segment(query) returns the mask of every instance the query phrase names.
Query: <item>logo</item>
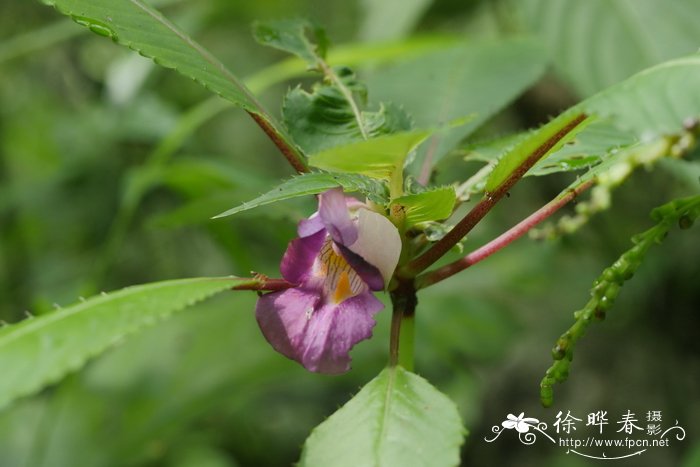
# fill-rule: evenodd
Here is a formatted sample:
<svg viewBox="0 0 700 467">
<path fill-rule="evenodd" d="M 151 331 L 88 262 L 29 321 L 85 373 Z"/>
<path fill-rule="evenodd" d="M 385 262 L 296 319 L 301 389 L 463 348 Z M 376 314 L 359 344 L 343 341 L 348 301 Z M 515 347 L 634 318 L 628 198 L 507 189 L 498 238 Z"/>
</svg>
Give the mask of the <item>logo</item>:
<svg viewBox="0 0 700 467">
<path fill-rule="evenodd" d="M 618 417 L 611 422 L 607 411 L 600 410 L 586 414 L 586 419 L 576 417 L 569 411 L 565 414 L 560 410 L 548 431 L 548 424 L 535 418 L 528 417 L 522 412 L 517 416 L 509 414 L 501 424 L 492 426 L 493 437 L 484 437 L 485 442 L 493 443 L 505 432 L 515 432 L 523 445 L 533 445 L 539 440 L 567 449 L 566 453 L 588 458 L 609 460 L 620 459 L 641 455 L 649 449 L 669 447 L 673 442 L 682 441 L 685 437 L 685 429 L 676 421 L 672 426 L 664 426 L 662 412 L 654 410 L 646 412 L 645 416 L 641 417 L 644 421 L 639 421 L 635 413 L 629 410 Z"/>
</svg>

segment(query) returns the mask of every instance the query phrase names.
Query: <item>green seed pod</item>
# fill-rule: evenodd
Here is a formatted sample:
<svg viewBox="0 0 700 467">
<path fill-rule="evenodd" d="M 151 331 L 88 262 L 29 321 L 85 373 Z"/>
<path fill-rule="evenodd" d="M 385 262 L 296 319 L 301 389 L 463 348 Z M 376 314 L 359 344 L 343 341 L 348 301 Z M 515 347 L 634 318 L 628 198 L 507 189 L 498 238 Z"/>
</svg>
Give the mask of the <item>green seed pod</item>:
<svg viewBox="0 0 700 467">
<path fill-rule="evenodd" d="M 616 283 L 611 283 L 608 287 L 605 293 L 605 297 L 612 305 L 612 301 L 614 301 L 619 293 L 620 289 L 620 285 Z"/>
<path fill-rule="evenodd" d="M 553 388 L 550 384 L 541 383 L 540 399 L 541 403 L 545 408 L 550 407 L 553 403 Z"/>
<path fill-rule="evenodd" d="M 566 355 L 569 344 L 568 339 L 560 338 L 555 345 L 552 350 L 552 356 L 554 360 L 562 360 Z"/>
</svg>

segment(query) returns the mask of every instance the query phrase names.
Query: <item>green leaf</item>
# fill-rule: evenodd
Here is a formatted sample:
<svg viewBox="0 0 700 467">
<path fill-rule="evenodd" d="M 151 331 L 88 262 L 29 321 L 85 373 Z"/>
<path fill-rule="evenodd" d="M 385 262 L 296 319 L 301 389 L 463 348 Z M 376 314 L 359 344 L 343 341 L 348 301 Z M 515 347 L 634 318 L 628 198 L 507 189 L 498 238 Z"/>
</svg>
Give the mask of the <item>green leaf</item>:
<svg viewBox="0 0 700 467">
<path fill-rule="evenodd" d="M 289 19 L 285 20 L 258 22 L 254 23 L 253 29 L 254 37 L 260 44 L 272 47 L 295 54 L 304 60 L 312 67 L 317 67 L 319 60 L 324 60 L 328 44 L 328 40 L 323 29 L 304 19 Z M 312 35 L 312 39 L 308 38 L 308 34 Z"/>
<path fill-rule="evenodd" d="M 587 96 L 624 79 L 636 72 L 664 61 L 697 51 L 700 34 L 700 3 L 696 0 L 676 0 L 672 2 L 660 2 L 656 0 L 588 0 L 511 0 L 511 10 L 519 13 L 526 28 L 544 41 L 554 57 L 554 68 L 570 83 L 580 95 Z"/>
<path fill-rule="evenodd" d="M 453 187 L 444 187 L 400 197 L 393 200 L 391 204 L 403 206 L 407 224 L 411 225 L 423 222 L 442 220 L 448 218 L 453 212 L 456 200 L 456 194 Z"/>
<path fill-rule="evenodd" d="M 700 95 L 697 91 L 700 87 L 700 54 L 695 54 L 690 56 L 670 61 L 645 70 L 620 83 L 601 92 L 577 105 L 574 109 L 608 120 L 623 130 L 632 132 L 645 143 L 657 137 L 677 133 L 682 129 L 686 121 L 700 118 Z"/>
<path fill-rule="evenodd" d="M 21 322 L 0 329 L 0 366 L 3 376 L 0 380 L 0 407 L 3 407 L 15 399 L 32 393 L 47 385 L 57 381 L 68 373 L 82 367 L 87 360 L 103 352 L 129 335 L 168 316 L 172 313 L 234 286 L 246 284 L 251 279 L 221 278 L 195 278 L 160 282 L 126 288 L 112 293 L 100 295 L 45 315 L 29 318 Z"/>
<path fill-rule="evenodd" d="M 384 41 L 405 36 L 415 25 L 430 6 L 433 0 L 361 0 L 361 4 L 364 10 L 364 17 L 360 27 L 359 35 L 363 40 Z M 391 17 L 391 21 L 386 20 Z"/>
<path fill-rule="evenodd" d="M 540 176 L 555 173 L 587 169 L 614 155 L 620 150 L 636 143 L 637 139 L 633 135 L 621 131 L 609 122 L 605 121 L 596 121 L 584 129 L 571 140 L 561 148 L 539 162 L 526 174 L 530 176 Z"/>
<path fill-rule="evenodd" d="M 277 202 L 303 196 L 321 193 L 327 190 L 340 186 L 347 192 L 360 192 L 366 195 L 375 202 L 386 203 L 386 197 L 384 185 L 377 181 L 361 175 L 337 173 L 325 173 L 318 172 L 303 174 L 290 179 L 268 192 L 250 201 L 215 216 L 214 219 L 228 216 L 251 209 Z"/>
<path fill-rule="evenodd" d="M 387 181 L 393 186 L 400 184 L 405 158 L 433 132 L 430 131 L 415 131 L 392 134 L 329 149 L 313 155 L 309 159 L 310 165 L 324 170 L 362 174 L 371 177 Z"/>
<path fill-rule="evenodd" d="M 700 54 L 691 56 L 671 61 L 648 69 L 583 101 L 520 141 L 501 158 L 487 180 L 485 191 L 493 191 L 519 167 L 545 142 L 565 129 L 576 116 L 583 114 L 591 116 L 568 133 L 540 157 L 541 164 L 548 164 L 547 155 L 555 152 L 579 133 L 594 120 L 601 120 L 617 127 L 620 133 L 609 138 L 627 146 L 633 146 L 635 136 L 640 142 L 648 143 L 662 139 L 666 135 L 682 133 L 685 124 L 700 117 L 700 96 L 696 91 L 700 86 Z M 617 153 L 612 147 L 608 154 L 614 162 Z"/>
<path fill-rule="evenodd" d="M 295 142 L 307 153 L 312 154 L 336 146 L 340 146 L 364 139 L 355 110 L 347 97 L 335 83 L 326 80 L 314 85 L 310 93 L 298 87 L 289 91 L 283 102 L 283 120 Z M 380 104 L 376 111 L 363 110 L 367 105 L 367 88 L 357 80 L 356 75 L 348 68 L 338 68 L 336 72 L 337 77 L 360 109 L 359 113 L 366 135 L 370 138 L 411 129 L 412 125 L 411 119 L 401 107 L 391 104 Z"/>
<path fill-rule="evenodd" d="M 540 78 L 547 63 L 547 52 L 535 41 L 528 39 L 511 39 L 497 42 L 469 43 L 437 51 L 381 68 L 366 79 L 373 97 L 383 101 L 400 102 L 414 118 L 418 128 L 429 128 L 441 125 L 466 115 L 475 114 L 475 118 L 467 124 L 433 136 L 430 142 L 419 149 L 415 160 L 410 169 L 413 175 L 421 175 L 423 164 L 429 169 L 465 138 Z"/>
<path fill-rule="evenodd" d="M 333 467 L 354 466 L 437 466 L 455 466 L 459 464 L 459 449 L 465 434 L 456 406 L 444 395 L 419 376 L 398 366 L 386 368 L 345 405 L 320 425 L 314 429 L 304 445 L 299 465 Z"/>
<path fill-rule="evenodd" d="M 290 140 L 276 124 L 273 119 L 261 106 L 246 86 L 215 57 L 156 10 L 140 0 L 44 0 L 45 3 L 55 6 L 59 11 L 97 34 L 108 37 L 120 44 L 124 45 L 153 60 L 161 66 L 173 69 L 184 75 L 193 79 L 215 93 L 261 118 L 279 138 L 285 141 Z"/>
<path fill-rule="evenodd" d="M 502 184 L 527 161 L 534 157 L 538 160 L 542 160 L 548 155 L 560 148 L 594 120 L 589 117 L 580 122 L 577 122 L 581 114 L 575 111 L 567 111 L 516 143 L 499 161 L 491 172 L 484 188 L 487 193 L 495 191 Z M 547 144 L 551 141 L 552 145 Z"/>
</svg>

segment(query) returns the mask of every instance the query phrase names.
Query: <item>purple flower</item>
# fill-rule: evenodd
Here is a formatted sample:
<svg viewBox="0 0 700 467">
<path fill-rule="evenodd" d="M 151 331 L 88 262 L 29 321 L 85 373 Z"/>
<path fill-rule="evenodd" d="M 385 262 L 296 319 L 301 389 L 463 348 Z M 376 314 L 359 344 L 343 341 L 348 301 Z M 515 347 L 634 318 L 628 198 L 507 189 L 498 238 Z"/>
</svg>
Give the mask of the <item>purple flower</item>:
<svg viewBox="0 0 700 467">
<path fill-rule="evenodd" d="M 342 190 L 337 187 L 320 195 L 318 211 L 309 218 L 301 221 L 298 227 L 299 238 L 291 241 L 283 257 L 280 269 L 283 277 L 296 287 L 267 294 L 259 298 L 256 308 L 256 318 L 265 337 L 275 350 L 300 363 L 310 371 L 334 374 L 345 372 L 351 367 L 349 352 L 357 342 L 371 337 L 375 321 L 373 316 L 385 306 L 372 293 L 386 286 L 398 261 L 401 243 L 397 228 L 385 217 L 370 210 L 358 201 L 344 196 Z"/>
</svg>

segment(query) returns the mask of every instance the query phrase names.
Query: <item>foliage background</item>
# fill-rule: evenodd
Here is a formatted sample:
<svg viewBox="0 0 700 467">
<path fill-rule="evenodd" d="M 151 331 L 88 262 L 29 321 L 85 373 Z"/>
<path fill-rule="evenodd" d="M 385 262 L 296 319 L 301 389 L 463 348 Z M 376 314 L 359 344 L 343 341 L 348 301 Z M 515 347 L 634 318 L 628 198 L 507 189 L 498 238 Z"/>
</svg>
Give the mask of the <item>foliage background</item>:
<svg viewBox="0 0 700 467">
<path fill-rule="evenodd" d="M 203 275 L 247 274 L 251 269 L 273 275 L 297 220 L 314 209 L 312 200 L 291 202 L 212 222 L 208 217 L 269 189 L 278 180 L 292 174 L 274 148 L 241 110 L 225 110 L 196 129 L 164 163 L 153 164 L 154 150 L 191 108 L 210 97 L 205 89 L 72 24 L 38 2 L 5 0 L 0 18 L 0 317 L 10 323 L 76 301 L 77 297 L 148 281 Z M 682 168 L 668 160 L 653 172 L 641 172 L 615 194 L 613 209 L 598 216 L 574 236 L 543 244 L 523 240 L 477 267 L 420 294 L 417 333 L 417 370 L 456 401 L 471 433 L 463 449 L 463 465 L 588 465 L 542 443 L 527 449 L 512 439 L 489 444 L 482 440 L 509 413 L 521 413 L 551 422 L 559 409 L 579 415 L 604 408 L 611 414 L 663 410 L 666 425 L 677 419 L 689 434 L 685 441 L 635 458 L 634 465 L 700 465 L 700 339 L 700 303 L 697 228 L 678 233 L 652 252 L 636 277 L 625 287 L 605 324 L 595 325 L 578 348 L 570 381 L 557 389 L 554 408 L 540 409 L 537 384 L 550 362 L 550 347 L 586 299 L 592 279 L 629 246 L 629 237 L 651 225 L 647 215 L 652 207 L 697 188 L 700 163 Z M 0 466 L 181 466 L 287 465 L 298 458 L 299 448 L 309 431 L 382 368 L 386 360 L 389 313 L 382 313 L 373 339 L 354 350 L 354 371 L 339 377 L 313 375 L 276 354 L 261 337 L 252 314 L 255 294 L 236 293 L 199 305 L 137 335 L 57 384 L 0 412 Z M 174 0 L 158 2 L 165 12 L 241 76 L 248 76 L 284 57 L 255 43 L 249 31 L 252 20 L 306 15 L 326 27 L 335 44 L 416 36 L 451 35 L 475 42 L 531 31 L 549 45 L 554 65 L 539 84 L 490 121 L 473 139 L 477 141 L 539 124 L 569 104 L 650 65 L 697 50 L 700 30 L 691 20 L 699 2 L 555 1 L 494 2 L 413 0 L 406 2 L 359 0 L 355 2 L 283 0 L 248 2 Z M 571 175 L 524 181 L 469 239 L 467 247 L 478 246 L 547 201 L 571 179 Z M 443 162 L 438 177 L 446 181 L 465 179 L 476 168 L 454 155 Z M 277 109 L 288 82 L 266 90 L 261 97 L 269 109 Z M 359 74 L 379 89 L 393 86 L 376 78 L 375 67 L 363 66 Z"/>
</svg>

